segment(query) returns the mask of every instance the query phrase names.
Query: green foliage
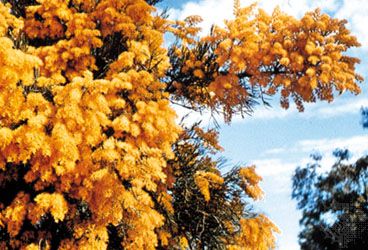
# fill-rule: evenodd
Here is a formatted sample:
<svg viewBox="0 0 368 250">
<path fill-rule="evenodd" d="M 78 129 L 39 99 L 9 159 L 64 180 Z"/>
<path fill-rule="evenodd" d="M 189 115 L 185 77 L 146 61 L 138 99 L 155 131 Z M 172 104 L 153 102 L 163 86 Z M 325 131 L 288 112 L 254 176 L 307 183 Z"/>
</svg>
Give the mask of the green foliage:
<svg viewBox="0 0 368 250">
<path fill-rule="evenodd" d="M 172 162 L 176 181 L 172 189 L 174 203 L 174 210 L 177 211 L 172 217 L 173 221 L 172 225 L 175 225 L 178 231 L 186 234 L 190 244 L 195 250 L 199 247 L 202 249 L 226 249 L 227 244 L 239 230 L 239 222 L 244 213 L 251 213 L 245 210 L 244 194 L 238 185 L 237 168 L 224 175 L 224 182 L 219 188 L 210 190 L 211 199 L 206 201 L 200 191 L 195 182 L 195 175 L 199 171 L 211 172 L 220 175 L 218 166 L 221 165 L 221 161 L 211 159 L 210 155 L 206 153 L 209 148 L 203 145 L 204 141 L 195 131 L 195 127 L 191 127 L 174 146 L 174 151 L 176 155 L 176 159 Z M 230 228 L 227 228 L 226 224 L 230 224 L 236 226 L 238 230 L 231 232 Z"/>
</svg>

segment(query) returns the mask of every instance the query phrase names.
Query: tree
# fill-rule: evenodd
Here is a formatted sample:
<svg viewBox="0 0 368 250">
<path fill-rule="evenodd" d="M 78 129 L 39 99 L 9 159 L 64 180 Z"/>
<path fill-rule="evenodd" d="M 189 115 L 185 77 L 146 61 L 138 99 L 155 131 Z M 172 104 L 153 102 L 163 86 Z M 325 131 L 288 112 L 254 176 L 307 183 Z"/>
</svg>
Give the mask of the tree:
<svg viewBox="0 0 368 250">
<path fill-rule="evenodd" d="M 166 217 L 168 222 L 167 232 L 174 232 L 177 238 L 184 234 L 191 249 L 253 249 L 255 245 L 260 249 L 267 249 L 274 246 L 274 240 L 273 233 L 279 231 L 275 225 L 266 217 L 253 212 L 249 205 L 249 200 L 261 198 L 263 193 L 258 184 L 262 179 L 255 173 L 255 166 L 243 167 L 236 167 L 222 176 L 219 170 L 224 160 L 213 160 L 210 156 L 222 149 L 217 142 L 217 132 L 213 130 L 205 132 L 196 124 L 186 130 L 174 145 L 175 158 L 169 162 L 172 168 L 175 181 L 170 189 L 172 193 L 173 203 L 173 211 L 177 211 Z M 252 237 L 248 237 L 244 232 L 252 232 Z"/>
<path fill-rule="evenodd" d="M 368 156 L 362 157 L 352 164 L 346 162 L 350 154 L 348 150 L 335 150 L 334 154 L 337 159 L 336 163 L 332 167 L 327 173 L 323 173 L 320 169 L 319 160 L 322 158 L 314 156 L 315 162 L 302 168 L 298 167 L 293 177 L 293 190 L 292 197 L 297 200 L 298 207 L 302 212 L 302 217 L 300 223 L 302 226 L 302 230 L 299 235 L 299 241 L 302 249 L 367 249 L 368 243 L 366 236 L 368 229 L 368 201 L 367 197 L 368 175 Z"/>
<path fill-rule="evenodd" d="M 368 155 L 363 156 L 354 163 L 348 163 L 351 153 L 346 149 L 337 149 L 332 153 L 336 158 L 335 164 L 326 172 L 322 172 L 320 162 L 322 156 L 317 153 L 312 155 L 313 162 L 304 167 L 298 167 L 293 176 L 293 187 L 292 198 L 297 201 L 297 206 L 302 212 L 302 217 L 300 223 L 302 230 L 299 235 L 299 241 L 302 249 L 367 249 L 368 243 L 365 236 L 368 231 L 368 199 L 367 195 L 368 177 Z M 361 108 L 363 129 L 365 128 L 366 108 Z"/>
<path fill-rule="evenodd" d="M 261 192 L 257 184 L 260 180 L 253 167 L 235 168 L 228 173 L 221 173 L 218 168 L 220 164 L 209 155 L 208 147 L 215 151 L 219 149 L 214 131 L 203 131 L 199 127 L 185 128 L 175 121 L 176 114 L 169 102 L 176 103 L 197 111 L 208 109 L 222 114 L 228 123 L 234 114 L 250 113 L 254 104 L 266 95 L 274 95 L 281 89 L 281 105 L 287 109 L 290 96 L 302 111 L 304 102 L 322 100 L 333 101 L 335 90 L 359 93 L 358 83 L 363 79 L 354 72 L 358 59 L 344 55 L 346 49 L 360 45 L 345 26 L 345 21 L 340 21 L 318 11 L 308 12 L 300 21 L 277 10 L 271 16 L 255 7 L 241 8 L 236 4 L 234 21 L 227 21 L 225 29 L 214 26 L 209 36 L 198 37 L 200 17 L 189 17 L 183 21 L 170 21 L 163 15 L 155 15 L 153 4 L 159 1 L 127 0 L 49 0 L 8 0 L 0 3 L 0 148 L 0 245 L 2 249 L 119 249 L 192 248 L 267 249 L 274 246 L 274 233 L 278 229 L 263 215 L 252 213 L 248 207 L 252 198 L 258 198 Z M 168 50 L 163 47 L 163 35 L 169 31 L 178 39 Z"/>
</svg>

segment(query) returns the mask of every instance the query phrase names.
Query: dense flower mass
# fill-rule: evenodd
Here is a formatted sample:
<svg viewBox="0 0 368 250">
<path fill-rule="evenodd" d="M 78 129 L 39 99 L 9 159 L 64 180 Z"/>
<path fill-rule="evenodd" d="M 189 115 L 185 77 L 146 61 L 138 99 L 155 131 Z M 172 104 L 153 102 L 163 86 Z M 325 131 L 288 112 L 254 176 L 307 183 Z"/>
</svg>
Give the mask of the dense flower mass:
<svg viewBox="0 0 368 250">
<path fill-rule="evenodd" d="M 361 92 L 357 83 L 362 81 L 362 77 L 355 72 L 355 64 L 360 61 L 356 58 L 344 55 L 348 48 L 360 46 L 356 39 L 345 26 L 346 21 L 334 19 L 318 10 L 306 13 L 301 19 L 297 19 L 284 13 L 277 9 L 270 15 L 253 5 L 247 8 L 235 9 L 235 19 L 227 22 L 224 28 L 214 26 L 209 36 L 199 38 L 195 35 L 198 30 L 195 25 L 199 20 L 195 17 L 188 19 L 190 26 L 186 23 L 176 23 L 176 29 L 181 41 L 171 48 L 170 53 L 173 67 L 169 74 L 171 82 L 170 91 L 177 93 L 176 99 L 190 98 L 189 105 L 194 107 L 205 106 L 223 112 L 229 122 L 233 113 L 249 111 L 250 97 L 275 94 L 281 89 L 281 107 L 289 108 L 289 98 L 294 100 L 299 110 L 303 111 L 303 102 L 314 102 L 318 100 L 326 100 L 330 102 L 334 99 L 334 91 L 343 92 L 347 90 L 357 94 Z M 185 31 L 186 37 L 181 34 Z"/>
<path fill-rule="evenodd" d="M 23 1 L 0 1 L 0 249 L 130 249 L 147 249 L 164 248 L 177 249 L 209 247 L 219 249 L 268 249 L 274 246 L 274 233 L 279 230 L 263 215 L 246 212 L 246 198 L 259 199 L 262 194 L 254 167 L 237 168 L 224 175 L 218 170 L 219 164 L 207 155 L 221 150 L 215 130 L 205 131 L 197 126 L 187 129 L 176 122 L 176 114 L 169 101 L 175 101 L 194 109 L 209 108 L 222 111 L 227 122 L 235 112 L 248 111 L 254 102 L 263 93 L 274 95 L 281 88 L 282 106 L 287 107 L 290 95 L 301 109 L 303 102 L 313 102 L 319 99 L 333 101 L 333 90 L 359 92 L 358 83 L 362 78 L 354 72 L 357 59 L 344 55 L 346 49 L 360 45 L 345 27 L 345 22 L 334 19 L 317 11 L 308 13 L 300 20 L 286 15 L 278 9 L 271 16 L 253 6 L 235 9 L 235 20 L 226 22 L 226 28 L 214 27 L 210 35 L 202 38 L 198 36 L 200 17 L 190 17 L 183 21 L 171 21 L 155 13 L 154 1 L 132 0 L 35 0 Z M 177 42 L 167 50 L 163 45 L 163 36 L 168 31 L 177 37 Z M 185 217 L 192 212 L 192 221 Z"/>
</svg>

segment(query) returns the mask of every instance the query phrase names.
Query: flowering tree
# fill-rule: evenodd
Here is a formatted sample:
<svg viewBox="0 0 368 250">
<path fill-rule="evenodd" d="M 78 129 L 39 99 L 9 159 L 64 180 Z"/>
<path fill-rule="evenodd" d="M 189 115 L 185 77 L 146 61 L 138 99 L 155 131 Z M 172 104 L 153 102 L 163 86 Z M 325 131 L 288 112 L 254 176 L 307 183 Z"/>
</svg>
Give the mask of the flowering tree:
<svg viewBox="0 0 368 250">
<path fill-rule="evenodd" d="M 358 82 L 363 79 L 354 72 L 358 59 L 344 55 L 346 49 L 360 45 L 345 26 L 345 21 L 336 20 L 318 11 L 310 12 L 299 20 L 276 10 L 270 15 L 254 6 L 240 8 L 237 0 L 235 7 L 235 20 L 226 22 L 225 28 L 214 26 L 209 36 L 198 37 L 200 17 L 189 17 L 183 21 L 172 21 L 155 13 L 154 1 L 132 0 L 10 0 L 0 2 L 0 245 L 2 249 L 118 249 L 192 248 L 265 249 L 274 247 L 274 233 L 278 229 L 263 215 L 252 213 L 245 208 L 250 199 L 260 198 L 261 193 L 254 167 L 236 168 L 223 175 L 218 169 L 219 163 L 207 155 L 211 152 L 219 150 L 215 130 L 205 131 L 196 126 L 186 128 L 175 122 L 176 114 L 169 102 L 174 102 L 194 110 L 209 109 L 223 114 L 226 122 L 230 122 L 234 114 L 251 112 L 252 105 L 263 96 L 281 93 L 281 105 L 287 109 L 290 98 L 303 111 L 303 103 L 334 99 L 335 90 L 359 93 Z M 163 35 L 168 32 L 176 36 L 176 41 L 167 50 L 163 45 Z"/>
</svg>

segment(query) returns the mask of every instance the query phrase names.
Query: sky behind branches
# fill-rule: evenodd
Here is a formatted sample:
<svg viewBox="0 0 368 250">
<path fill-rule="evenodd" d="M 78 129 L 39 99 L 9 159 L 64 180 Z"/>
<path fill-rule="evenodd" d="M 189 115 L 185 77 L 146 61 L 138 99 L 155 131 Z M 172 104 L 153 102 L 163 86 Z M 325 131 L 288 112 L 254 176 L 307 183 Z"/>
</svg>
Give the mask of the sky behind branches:
<svg viewBox="0 0 368 250">
<path fill-rule="evenodd" d="M 291 176 L 295 168 L 308 162 L 310 154 L 317 151 L 323 155 L 322 165 L 331 166 L 334 161 L 332 151 L 336 148 L 349 148 L 353 153 L 353 160 L 366 153 L 368 148 L 368 131 L 362 129 L 360 122 L 360 108 L 368 105 L 368 88 L 365 81 L 362 85 L 362 93 L 358 96 L 347 93 L 337 97 L 333 103 L 320 103 L 306 105 L 305 113 L 299 113 L 293 104 L 288 111 L 281 109 L 276 99 L 271 101 L 272 107 L 268 108 L 261 106 L 257 107 L 253 115 L 243 119 L 236 117 L 231 125 L 221 125 L 220 134 L 220 142 L 225 149 L 224 156 L 233 163 L 256 164 L 258 171 L 263 178 L 262 186 L 265 192 L 265 199 L 257 204 L 280 228 L 283 233 L 278 238 L 278 249 L 287 250 L 299 249 L 297 238 L 299 230 L 298 222 L 300 215 L 296 208 L 295 202 L 290 199 L 291 193 Z M 362 61 L 357 71 L 367 79 L 368 57 L 368 34 L 366 26 L 368 22 L 368 0 L 260 0 L 258 5 L 270 13 L 278 4 L 282 10 L 294 16 L 300 17 L 307 11 L 319 7 L 324 12 L 332 16 L 349 20 L 348 26 L 357 37 L 362 46 L 349 52 L 352 55 L 359 57 Z M 208 32 L 212 24 L 222 25 L 224 19 L 231 19 L 233 14 L 233 0 L 210 0 L 182 1 L 164 0 L 158 7 L 162 9 L 168 8 L 171 18 L 183 19 L 189 15 L 201 15 L 204 20 L 202 25 L 204 35 Z M 192 119 L 202 119 L 209 120 L 208 115 L 192 114 Z M 242 6 L 247 6 L 254 1 L 242 0 Z M 178 112 L 182 115 L 187 111 L 177 108 Z"/>
</svg>

